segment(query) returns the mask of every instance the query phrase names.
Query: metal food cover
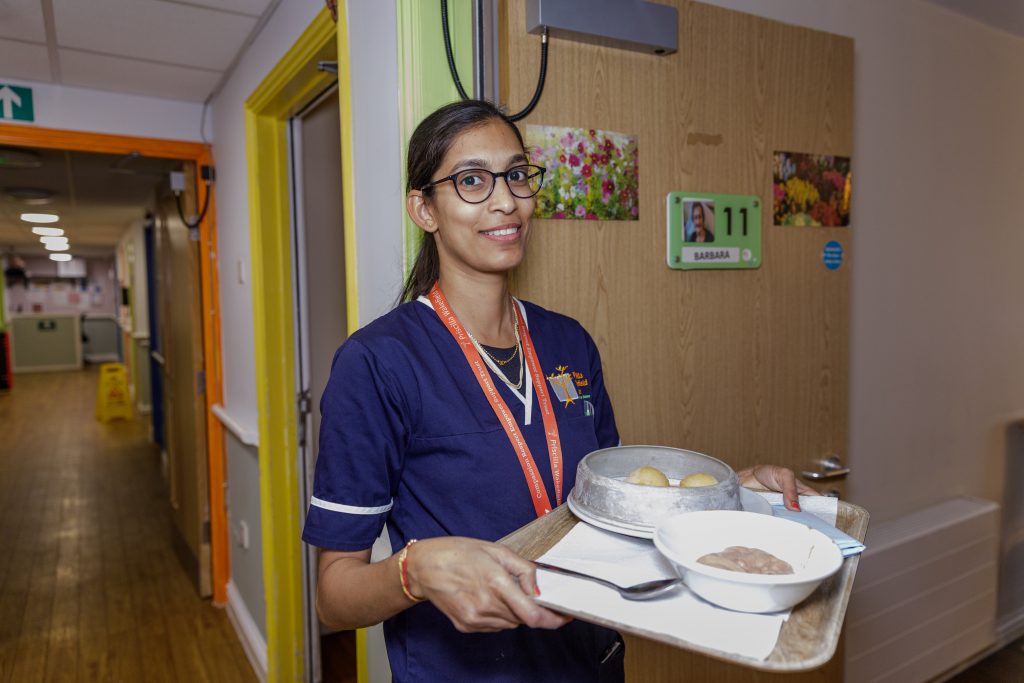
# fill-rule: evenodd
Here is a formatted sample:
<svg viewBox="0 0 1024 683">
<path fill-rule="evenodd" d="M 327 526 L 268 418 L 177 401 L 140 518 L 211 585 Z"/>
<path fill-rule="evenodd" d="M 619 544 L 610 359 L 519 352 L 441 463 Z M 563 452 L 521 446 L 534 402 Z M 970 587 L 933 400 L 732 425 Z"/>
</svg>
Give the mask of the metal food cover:
<svg viewBox="0 0 1024 683">
<path fill-rule="evenodd" d="M 578 464 L 576 482 L 570 496 L 571 508 L 598 522 L 614 527 L 622 527 L 624 531 L 650 528 L 666 515 L 684 512 L 708 510 L 740 510 L 739 483 L 735 472 L 721 460 L 692 451 L 660 446 L 636 445 L 602 449 L 589 454 Z M 641 466 L 651 466 L 661 471 L 671 480 L 668 487 L 648 486 L 629 483 L 626 479 L 632 471 Z M 678 487 L 679 480 L 696 473 L 706 473 L 716 478 L 719 483 L 711 486 L 688 488 Z"/>
</svg>

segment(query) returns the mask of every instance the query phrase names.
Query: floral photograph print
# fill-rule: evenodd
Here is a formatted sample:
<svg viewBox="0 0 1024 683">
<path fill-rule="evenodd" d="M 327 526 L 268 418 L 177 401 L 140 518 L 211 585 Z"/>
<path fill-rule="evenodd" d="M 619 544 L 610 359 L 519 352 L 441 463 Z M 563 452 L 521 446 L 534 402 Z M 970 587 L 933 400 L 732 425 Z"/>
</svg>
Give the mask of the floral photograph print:
<svg viewBox="0 0 1024 683">
<path fill-rule="evenodd" d="M 606 220 L 638 220 L 638 165 L 636 136 L 592 129 L 526 125 L 526 142 L 532 162 L 547 168 L 544 183 L 538 195 L 535 216 L 540 218 Z"/>
<path fill-rule="evenodd" d="M 774 225 L 815 226 L 849 226 L 849 218 L 851 183 L 851 166 L 849 157 L 783 152 L 775 152 L 773 176 Z"/>
</svg>

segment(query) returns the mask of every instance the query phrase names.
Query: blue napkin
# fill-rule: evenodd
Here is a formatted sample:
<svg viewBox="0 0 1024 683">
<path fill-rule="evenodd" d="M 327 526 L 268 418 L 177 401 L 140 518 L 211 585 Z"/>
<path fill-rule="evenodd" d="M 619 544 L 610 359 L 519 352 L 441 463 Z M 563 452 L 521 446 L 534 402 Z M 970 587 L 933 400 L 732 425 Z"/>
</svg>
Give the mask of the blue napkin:
<svg viewBox="0 0 1024 683">
<path fill-rule="evenodd" d="M 794 521 L 821 532 L 833 540 L 839 548 L 844 558 L 862 553 L 865 549 L 865 545 L 814 514 L 806 512 L 797 512 L 786 509 L 782 504 L 771 503 L 774 516 Z"/>
</svg>

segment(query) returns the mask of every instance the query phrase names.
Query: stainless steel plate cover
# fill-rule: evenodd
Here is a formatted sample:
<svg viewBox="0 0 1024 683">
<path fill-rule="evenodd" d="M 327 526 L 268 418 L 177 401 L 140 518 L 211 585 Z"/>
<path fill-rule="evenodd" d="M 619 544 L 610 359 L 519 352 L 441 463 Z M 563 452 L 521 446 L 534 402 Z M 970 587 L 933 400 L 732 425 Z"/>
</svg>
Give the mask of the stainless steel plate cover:
<svg viewBox="0 0 1024 683">
<path fill-rule="evenodd" d="M 570 495 L 574 507 L 596 519 L 612 525 L 642 527 L 649 527 L 666 515 L 686 512 L 708 510 L 741 510 L 737 475 L 727 464 L 717 459 L 697 452 L 661 446 L 634 445 L 596 450 L 584 457 L 578 465 L 575 485 Z M 640 466 L 656 467 L 668 477 L 671 485 L 666 487 L 636 485 L 625 481 L 629 474 Z M 715 477 L 719 483 L 711 486 L 680 489 L 677 481 L 699 471 Z"/>
</svg>

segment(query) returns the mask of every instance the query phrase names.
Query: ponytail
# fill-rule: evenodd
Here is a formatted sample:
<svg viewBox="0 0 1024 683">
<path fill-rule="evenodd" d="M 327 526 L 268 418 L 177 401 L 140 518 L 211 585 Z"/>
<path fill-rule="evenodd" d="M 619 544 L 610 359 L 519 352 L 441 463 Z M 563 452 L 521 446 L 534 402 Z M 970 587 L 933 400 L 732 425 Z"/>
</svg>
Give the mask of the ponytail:
<svg viewBox="0 0 1024 683">
<path fill-rule="evenodd" d="M 421 240 L 420 248 L 403 288 L 400 298 L 399 303 L 414 300 L 421 296 L 425 296 L 439 278 L 439 257 L 434 233 L 424 233 Z"/>
</svg>

